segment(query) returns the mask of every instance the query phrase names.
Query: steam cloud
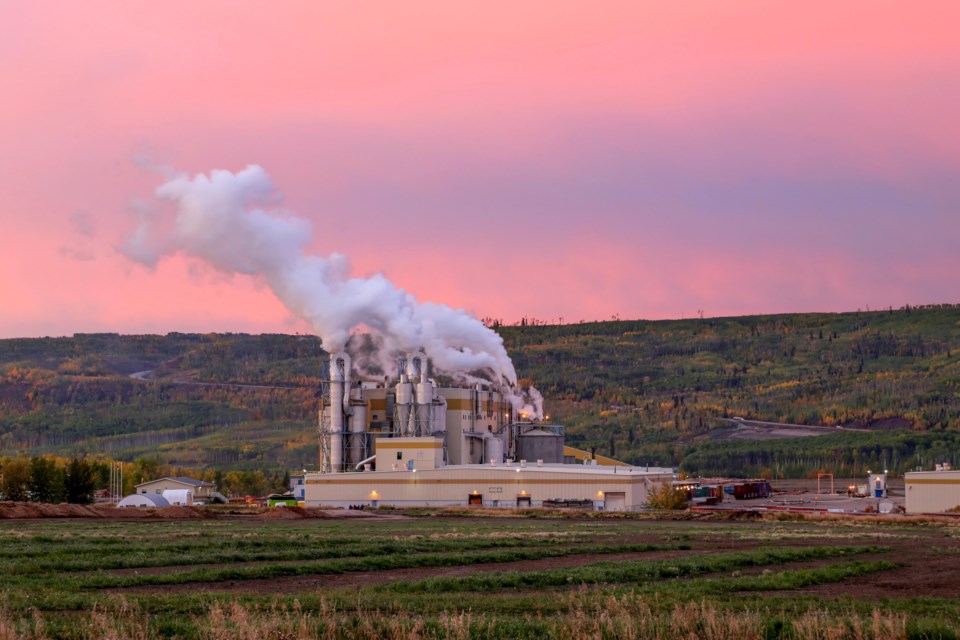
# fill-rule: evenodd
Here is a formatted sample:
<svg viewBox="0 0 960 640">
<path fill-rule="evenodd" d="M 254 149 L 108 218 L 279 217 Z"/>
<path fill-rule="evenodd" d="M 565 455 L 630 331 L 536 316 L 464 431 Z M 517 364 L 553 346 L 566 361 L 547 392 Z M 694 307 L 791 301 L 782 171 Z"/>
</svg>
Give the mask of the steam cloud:
<svg viewBox="0 0 960 640">
<path fill-rule="evenodd" d="M 156 199 L 174 204 L 173 221 L 165 221 L 148 208 L 139 207 L 140 223 L 122 249 L 130 258 L 152 267 L 164 256 L 180 252 L 202 260 L 223 272 L 245 274 L 262 279 L 292 313 L 308 321 L 328 352 L 344 351 L 353 329 L 365 327 L 378 333 L 387 352 L 424 350 L 436 368 L 444 372 L 467 374 L 486 370 L 515 389 L 518 377 L 500 336 L 465 311 L 440 304 L 420 302 L 380 274 L 367 278 L 349 278 L 350 267 L 347 257 L 337 252 L 325 257 L 304 253 L 313 231 L 309 221 L 295 217 L 277 205 L 283 199 L 265 171 L 255 164 L 236 173 L 220 170 L 194 176 L 177 175 L 155 190 Z M 517 396 L 512 399 L 516 409 L 529 415 L 542 416 L 542 397 L 532 387 L 526 400 Z"/>
</svg>

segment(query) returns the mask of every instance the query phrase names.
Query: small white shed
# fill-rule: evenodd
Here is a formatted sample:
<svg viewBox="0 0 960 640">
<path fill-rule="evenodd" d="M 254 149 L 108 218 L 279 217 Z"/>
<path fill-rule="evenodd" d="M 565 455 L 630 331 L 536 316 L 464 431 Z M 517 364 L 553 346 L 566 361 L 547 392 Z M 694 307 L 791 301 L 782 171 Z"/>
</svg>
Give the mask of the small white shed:
<svg viewBox="0 0 960 640">
<path fill-rule="evenodd" d="M 163 491 L 162 496 L 170 505 L 183 506 L 193 506 L 193 492 L 188 489 L 169 489 Z"/>
</svg>

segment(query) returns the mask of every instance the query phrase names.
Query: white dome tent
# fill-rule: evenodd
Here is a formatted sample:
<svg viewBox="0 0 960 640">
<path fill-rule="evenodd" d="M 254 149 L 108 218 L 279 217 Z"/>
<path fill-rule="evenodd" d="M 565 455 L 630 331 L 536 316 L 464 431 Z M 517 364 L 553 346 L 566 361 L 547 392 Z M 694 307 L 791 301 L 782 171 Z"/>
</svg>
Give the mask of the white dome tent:
<svg viewBox="0 0 960 640">
<path fill-rule="evenodd" d="M 118 508 L 127 507 L 136 507 L 157 508 L 170 506 L 170 502 L 162 496 L 157 494 L 131 494 L 122 499 L 117 505 Z"/>
</svg>

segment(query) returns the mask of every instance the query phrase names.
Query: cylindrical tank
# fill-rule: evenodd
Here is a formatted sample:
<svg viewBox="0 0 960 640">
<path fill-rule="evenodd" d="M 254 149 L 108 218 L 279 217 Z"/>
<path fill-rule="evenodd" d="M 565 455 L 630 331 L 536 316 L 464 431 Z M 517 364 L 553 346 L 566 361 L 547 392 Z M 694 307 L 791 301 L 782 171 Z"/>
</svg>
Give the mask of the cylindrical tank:
<svg viewBox="0 0 960 640">
<path fill-rule="evenodd" d="M 349 421 L 349 465 L 351 468 L 363 460 L 365 457 L 364 445 L 365 433 L 367 429 L 367 405 L 365 401 L 357 400 L 351 401 L 351 413 Z"/>
<path fill-rule="evenodd" d="M 433 386 L 430 381 L 425 379 L 425 373 L 420 382 L 416 384 L 416 390 L 418 421 L 416 432 L 420 435 L 430 435 L 433 431 Z"/>
<path fill-rule="evenodd" d="M 396 407 L 397 423 L 402 434 L 410 436 L 413 432 L 413 422 L 415 418 L 413 409 L 414 399 L 413 393 L 414 391 L 413 385 L 409 382 L 407 375 L 402 375 L 399 382 L 396 386 Z"/>
<path fill-rule="evenodd" d="M 500 437 L 491 434 L 490 436 L 484 439 L 484 463 L 499 464 L 503 461 L 503 442 Z"/>
<path fill-rule="evenodd" d="M 349 415 L 350 409 L 350 404 L 352 385 L 349 379 L 349 367 L 347 370 L 347 376 L 344 381 L 343 392 L 341 399 L 343 410 L 345 415 Z"/>
<path fill-rule="evenodd" d="M 416 396 L 418 404 L 430 404 L 433 400 L 433 386 L 431 381 L 427 380 L 416 383 Z"/>
<path fill-rule="evenodd" d="M 406 359 L 407 367 L 406 371 L 408 378 L 412 381 L 419 379 L 422 375 L 426 373 L 426 366 L 424 366 L 424 359 L 421 355 L 415 354 L 408 354 Z"/>
<path fill-rule="evenodd" d="M 524 460 L 542 460 L 546 463 L 563 463 L 563 437 L 558 434 L 539 429 L 533 429 L 516 436 L 516 458 Z"/>
<path fill-rule="evenodd" d="M 419 382 L 426 380 L 426 359 L 421 353 L 411 353 L 406 356 L 408 381 L 413 385 L 413 394 L 411 402 L 422 406 L 425 402 Z M 422 428 L 428 417 L 424 415 L 423 406 L 411 407 L 406 426 L 406 432 L 410 435 L 419 435 Z"/>
<path fill-rule="evenodd" d="M 330 467 L 328 471 L 333 472 L 340 472 L 343 467 L 343 452 L 344 444 L 343 435 L 345 428 L 345 396 L 348 402 L 349 387 L 346 383 L 349 377 L 350 367 L 350 357 L 345 353 L 330 354 L 330 394 L 329 399 L 331 412 L 327 439 Z"/>
</svg>

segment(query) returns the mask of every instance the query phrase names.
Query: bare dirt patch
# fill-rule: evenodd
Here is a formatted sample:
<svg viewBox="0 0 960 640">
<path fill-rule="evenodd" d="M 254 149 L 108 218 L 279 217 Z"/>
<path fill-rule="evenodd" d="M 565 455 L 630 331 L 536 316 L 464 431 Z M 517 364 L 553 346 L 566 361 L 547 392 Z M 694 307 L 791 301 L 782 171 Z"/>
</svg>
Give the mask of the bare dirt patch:
<svg viewBox="0 0 960 640">
<path fill-rule="evenodd" d="M 820 427 L 806 427 L 801 425 L 791 426 L 763 427 L 745 423 L 736 425 L 727 425 L 713 429 L 706 434 L 706 438 L 717 441 L 738 440 L 770 440 L 787 438 L 808 437 L 822 436 L 832 432 Z"/>
<path fill-rule="evenodd" d="M 0 518 L 9 519 L 29 519 L 49 517 L 76 517 L 97 518 L 104 517 L 96 508 L 83 505 L 73 505 L 63 504 L 59 505 L 11 502 L 1 502 L 0 507 Z"/>
<path fill-rule="evenodd" d="M 276 519 L 289 520 L 326 518 L 333 519 L 359 518 L 400 519 L 406 517 L 398 514 L 388 514 L 366 511 L 339 509 L 306 509 L 299 507 L 274 508 L 263 511 L 240 514 L 230 513 L 198 506 L 175 506 L 159 508 L 117 508 L 111 504 L 105 505 L 52 504 L 21 502 L 0 502 L 0 519 L 90 518 L 118 520 L 162 519 L 167 520 L 226 519 L 256 519 L 271 520 Z"/>
<path fill-rule="evenodd" d="M 897 568 L 872 574 L 850 578 L 840 582 L 817 585 L 794 591 L 776 591 L 778 595 L 800 594 L 834 598 L 853 597 L 860 599 L 899 598 L 925 596 L 952 598 L 960 597 L 960 540 L 940 537 L 927 532 L 918 539 L 884 539 L 878 542 L 890 551 L 860 556 L 856 559 L 868 561 L 884 560 L 899 564 Z"/>
</svg>

